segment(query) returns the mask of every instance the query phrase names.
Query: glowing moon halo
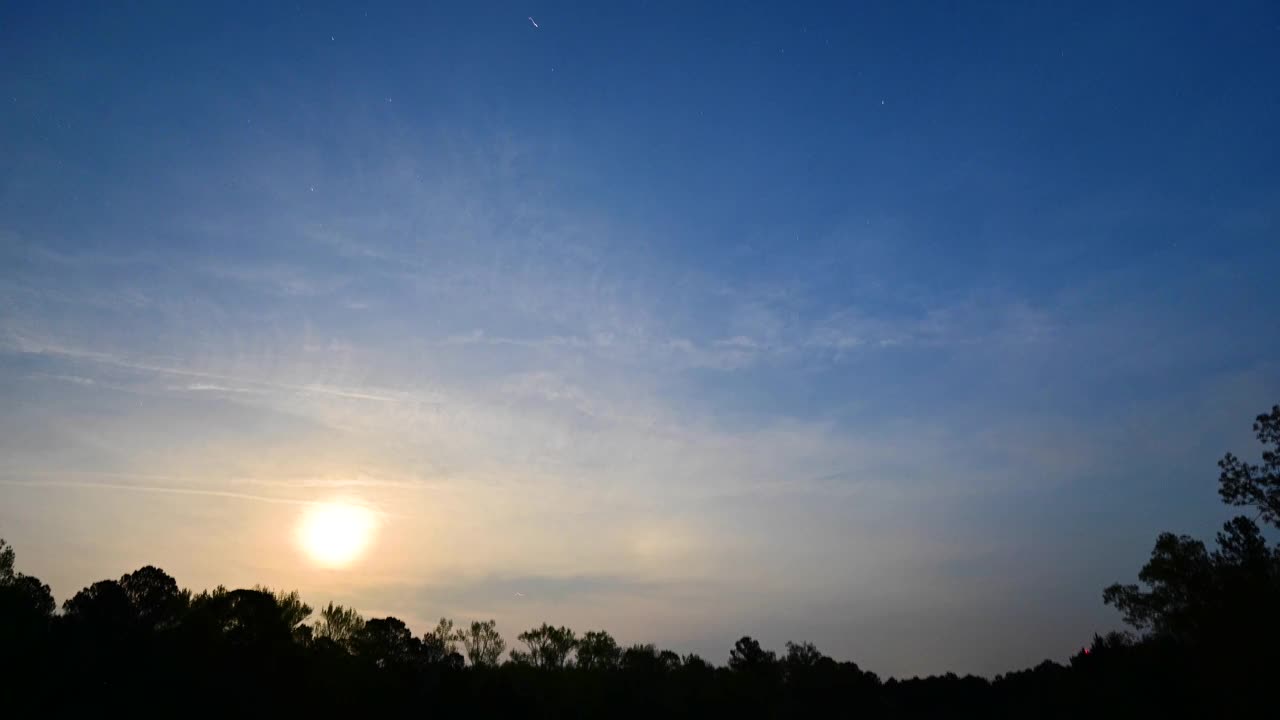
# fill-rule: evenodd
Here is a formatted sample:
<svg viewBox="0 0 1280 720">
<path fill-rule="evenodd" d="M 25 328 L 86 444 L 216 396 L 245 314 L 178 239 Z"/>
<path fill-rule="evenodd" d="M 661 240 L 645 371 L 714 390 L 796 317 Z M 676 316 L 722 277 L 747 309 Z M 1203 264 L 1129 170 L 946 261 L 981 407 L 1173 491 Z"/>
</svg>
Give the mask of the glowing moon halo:
<svg viewBox="0 0 1280 720">
<path fill-rule="evenodd" d="M 304 512 L 297 528 L 297 540 L 300 547 L 316 565 L 328 568 L 346 567 L 359 558 L 370 542 L 377 524 L 375 513 L 358 505 L 342 502 L 329 502 L 309 505 Z"/>
</svg>

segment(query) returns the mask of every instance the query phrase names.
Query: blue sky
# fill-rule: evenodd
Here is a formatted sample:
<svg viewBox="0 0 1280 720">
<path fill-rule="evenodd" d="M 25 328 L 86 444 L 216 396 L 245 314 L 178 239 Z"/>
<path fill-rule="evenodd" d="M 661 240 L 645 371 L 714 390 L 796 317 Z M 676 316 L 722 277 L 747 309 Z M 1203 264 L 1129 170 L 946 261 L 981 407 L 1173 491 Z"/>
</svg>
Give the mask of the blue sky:
<svg viewBox="0 0 1280 720">
<path fill-rule="evenodd" d="M 136 6 L 124 9 L 33 3 L 0 10 L 0 505 L 0 533 L 62 599 L 92 581 L 156 562 L 189 586 L 262 582 L 408 619 L 421 632 L 436 616 L 496 617 L 508 637 L 544 619 L 721 658 L 742 632 L 775 646 L 802 639 L 882 673 L 997 672 L 1065 655 L 1119 619 L 1100 604 L 1103 585 L 1133 577 L 1160 529 L 1207 535 L 1228 513 L 1216 503 L 1214 462 L 1225 450 L 1252 454 L 1249 420 L 1280 397 L 1280 332 L 1271 300 L 1280 245 L 1280 12 L 1270 3 L 983 4 L 892 3 L 715 5 L 530 3 Z M 309 567 L 290 534 L 301 508 L 337 498 L 376 510 L 380 529 L 364 561 L 340 571 Z"/>
</svg>

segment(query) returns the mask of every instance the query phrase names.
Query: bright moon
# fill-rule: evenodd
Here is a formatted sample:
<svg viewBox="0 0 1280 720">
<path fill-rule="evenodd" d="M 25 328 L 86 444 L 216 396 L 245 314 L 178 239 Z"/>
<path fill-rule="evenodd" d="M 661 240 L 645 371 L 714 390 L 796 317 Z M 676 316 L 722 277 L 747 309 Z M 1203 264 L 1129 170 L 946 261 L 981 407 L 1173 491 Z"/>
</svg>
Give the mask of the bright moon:
<svg viewBox="0 0 1280 720">
<path fill-rule="evenodd" d="M 336 502 L 319 504 L 308 507 L 301 518 L 297 534 L 299 545 L 317 565 L 330 568 L 345 567 L 358 558 L 370 542 L 376 523 L 376 515 L 371 511 L 357 505 Z"/>
</svg>

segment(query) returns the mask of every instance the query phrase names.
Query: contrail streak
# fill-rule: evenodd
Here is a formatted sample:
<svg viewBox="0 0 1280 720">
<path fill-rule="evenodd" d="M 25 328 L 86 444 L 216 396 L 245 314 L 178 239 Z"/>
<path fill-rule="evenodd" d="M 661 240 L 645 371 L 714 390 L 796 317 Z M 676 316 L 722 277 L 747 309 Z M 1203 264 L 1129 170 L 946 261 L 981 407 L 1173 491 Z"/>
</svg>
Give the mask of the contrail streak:
<svg viewBox="0 0 1280 720">
<path fill-rule="evenodd" d="M 101 353 L 46 346 L 31 348 L 18 347 L 20 352 L 64 357 L 106 365 L 139 372 L 148 372 L 178 377 L 224 381 L 244 385 L 270 388 L 298 393 L 311 393 L 343 398 L 383 402 L 394 402 L 399 398 L 357 390 L 313 384 L 305 385 L 237 377 L 232 375 L 175 368 L 133 361 Z"/>
<path fill-rule="evenodd" d="M 50 487 L 119 490 L 141 492 L 162 493 L 238 499 L 280 504 L 301 505 L 316 504 L 316 501 L 281 498 L 225 491 L 150 485 L 140 485 L 75 481 L 24 481 L 0 480 L 2 486 L 43 488 Z"/>
</svg>

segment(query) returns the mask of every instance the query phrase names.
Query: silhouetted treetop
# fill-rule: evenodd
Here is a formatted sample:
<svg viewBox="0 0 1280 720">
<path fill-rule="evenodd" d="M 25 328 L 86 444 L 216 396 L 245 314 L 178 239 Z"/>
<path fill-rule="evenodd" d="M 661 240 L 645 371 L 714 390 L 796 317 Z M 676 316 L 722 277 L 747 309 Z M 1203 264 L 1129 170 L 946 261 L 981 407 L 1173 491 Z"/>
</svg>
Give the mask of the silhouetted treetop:
<svg viewBox="0 0 1280 720">
<path fill-rule="evenodd" d="M 1178 706 L 1200 700 L 1189 689 L 1199 687 L 1231 688 L 1195 714 L 1229 716 L 1244 714 L 1275 687 L 1272 669 L 1280 664 L 1280 548 L 1269 548 L 1258 524 L 1249 517 L 1239 516 L 1225 523 L 1215 539 L 1216 547 L 1210 552 L 1200 540 L 1171 533 L 1160 534 L 1150 557 L 1139 573 L 1139 584 L 1113 584 L 1103 592 L 1104 601 L 1120 609 L 1126 622 L 1145 634 L 1140 643 L 1115 634 L 1072 659 L 1072 668 L 1091 674 L 1126 670 L 1136 662 L 1146 673 L 1173 667 L 1187 673 L 1188 682 L 1165 687 L 1160 690 Z M 1258 517 L 1276 525 L 1278 501 L 1276 444 L 1280 437 L 1280 407 L 1273 407 L 1271 414 L 1259 415 L 1253 429 L 1261 441 L 1269 446 L 1261 466 L 1244 463 L 1228 453 L 1220 463 L 1219 493 L 1226 504 L 1258 508 Z"/>
<path fill-rule="evenodd" d="M 9 582 L 13 577 L 15 573 L 15 550 L 4 540 L 0 538 L 0 585 Z"/>
<path fill-rule="evenodd" d="M 661 673 L 680 667 L 681 663 L 680 656 L 669 650 L 659 651 L 654 644 L 635 644 L 625 649 L 621 656 L 619 666 L 624 670 L 636 673 L 645 674 Z"/>
<path fill-rule="evenodd" d="M 320 611 L 320 618 L 314 627 L 313 632 L 313 637 L 326 639 L 344 647 L 349 647 L 366 623 L 357 611 L 329 602 L 327 606 Z"/>
<path fill-rule="evenodd" d="M 786 642 L 787 653 L 784 662 L 789 672 L 800 672 L 815 669 L 820 663 L 831 660 L 821 653 L 814 644 L 807 642 L 798 643 Z"/>
<path fill-rule="evenodd" d="M 1157 540 L 1149 561 L 1140 571 L 1138 579 L 1150 589 L 1144 590 L 1135 584 L 1111 586 L 1104 591 L 1104 602 L 1117 606 L 1123 612 L 1125 621 L 1139 630 L 1151 629 L 1158 633 L 1181 636 L 1194 631 L 1200 621 L 1200 602 L 1208 596 L 1214 582 L 1212 561 L 1202 542 L 1191 537 L 1162 533 Z"/>
<path fill-rule="evenodd" d="M 130 629 L 136 621 L 136 612 L 128 594 L 117 580 L 105 580 L 96 582 L 80 591 L 63 604 L 63 616 L 69 621 L 93 628 L 96 631 L 113 631 L 120 632 Z"/>
<path fill-rule="evenodd" d="M 167 627 L 177 622 L 190 600 L 189 595 L 180 590 L 176 580 L 158 568 L 149 565 L 122 576 L 119 582 L 130 602 L 140 623 L 146 627 L 157 628 Z"/>
<path fill-rule="evenodd" d="M 49 587 L 37 578 L 17 572 L 15 568 L 16 558 L 15 550 L 4 539 L 0 538 L 0 615 L 13 617 L 32 622 L 41 622 L 53 614 L 56 604 Z"/>
<path fill-rule="evenodd" d="M 578 667 L 588 670 L 603 669 L 613 669 L 617 667 L 621 656 L 621 651 L 616 641 L 607 631 L 586 631 L 579 641 L 576 652 L 576 663 Z"/>
<path fill-rule="evenodd" d="M 221 587 L 210 592 L 202 593 L 193 598 L 191 614 L 193 628 L 216 641 L 233 647 L 267 652 L 290 645 L 294 642 L 293 628 L 287 621 L 275 597 L 271 593 L 253 589 L 227 590 Z"/>
<path fill-rule="evenodd" d="M 455 666 L 463 658 L 457 651 L 458 645 L 462 638 L 462 632 L 456 629 L 452 619 L 441 617 L 433 630 L 425 634 L 422 639 L 422 647 L 424 655 L 426 661 L 432 663 L 447 663 Z"/>
<path fill-rule="evenodd" d="M 352 646 L 356 653 L 370 660 L 379 668 L 402 668 L 410 666 L 421 658 L 421 641 L 417 639 L 403 621 L 393 617 L 369 619 L 356 635 Z"/>
<path fill-rule="evenodd" d="M 748 636 L 744 636 L 736 642 L 730 653 L 729 666 L 732 670 L 745 671 L 756 671 L 773 665 L 777 662 L 775 652 L 762 649 L 759 642 Z"/>
<path fill-rule="evenodd" d="M 538 627 L 519 634 L 517 638 L 526 645 L 527 651 L 511 650 L 511 661 L 528 663 L 540 668 L 556 669 L 565 667 L 577 643 L 575 632 L 565 627 L 555 627 L 544 623 Z"/>
<path fill-rule="evenodd" d="M 1264 522 L 1280 529 L 1280 405 L 1275 405 L 1270 412 L 1256 416 L 1253 429 L 1257 438 L 1264 446 L 1261 465 L 1244 462 L 1228 452 L 1220 461 L 1219 494 L 1226 503 L 1234 506 L 1255 508 Z"/>
<path fill-rule="evenodd" d="M 497 665 L 506 647 L 505 642 L 497 630 L 495 619 L 486 621 L 474 621 L 462 633 L 460 639 L 463 645 L 468 660 L 472 665 L 481 666 L 492 666 Z"/>
</svg>

